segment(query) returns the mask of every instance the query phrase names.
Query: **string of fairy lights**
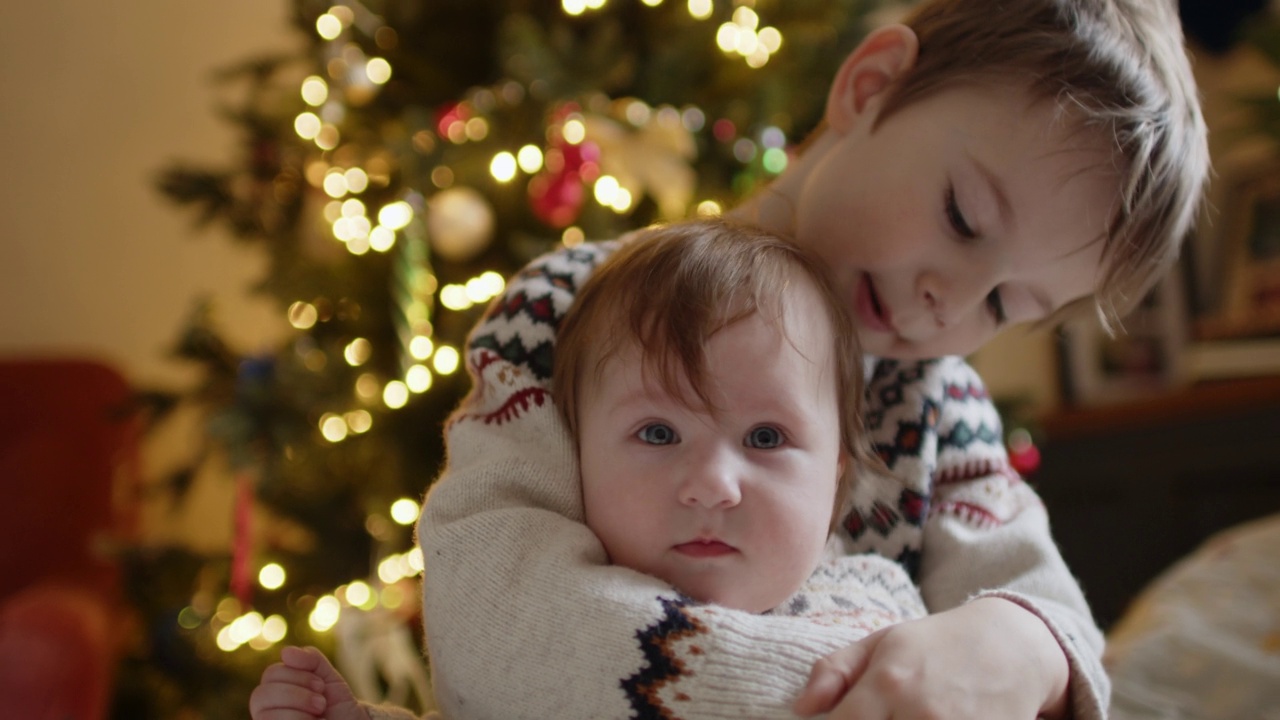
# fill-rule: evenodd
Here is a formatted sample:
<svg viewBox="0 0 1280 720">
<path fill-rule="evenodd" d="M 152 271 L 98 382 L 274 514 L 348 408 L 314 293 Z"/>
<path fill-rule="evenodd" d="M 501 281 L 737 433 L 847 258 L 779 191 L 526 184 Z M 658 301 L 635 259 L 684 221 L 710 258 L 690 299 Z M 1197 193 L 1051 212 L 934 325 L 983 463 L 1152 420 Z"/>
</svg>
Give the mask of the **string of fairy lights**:
<svg viewBox="0 0 1280 720">
<path fill-rule="evenodd" d="M 293 119 L 296 136 L 313 144 L 316 152 L 303 171 L 307 182 L 327 197 L 321 213 L 327 232 L 353 256 L 397 253 L 396 278 L 402 351 L 401 376 L 387 379 L 369 371 L 354 380 L 353 409 L 335 409 L 319 417 L 318 433 L 331 444 L 369 432 L 376 419 L 370 409 L 379 402 L 392 412 L 432 387 L 434 376 L 455 374 L 462 360 L 458 349 L 433 337 L 433 316 L 437 304 L 446 312 L 461 312 L 503 293 L 503 276 L 488 270 L 462 283 L 439 284 L 427 257 L 425 237 L 432 231 L 428 199 L 417 190 L 406 190 L 400 198 L 371 209 L 364 199 L 368 190 L 389 186 L 394 159 L 374 152 L 359 163 L 348 161 L 361 153 L 344 153 L 342 126 L 352 108 L 368 103 L 395 73 L 387 59 L 369 55 L 348 37 L 353 28 L 373 38 L 380 49 L 395 47 L 395 31 L 356 0 L 334 5 L 316 19 L 315 32 L 324 42 L 324 72 L 306 77 L 298 89 L 306 108 Z M 487 167 L 492 181 L 502 185 L 526 176 L 532 185 L 549 172 L 560 173 L 572 154 L 576 176 L 589 187 L 589 198 L 619 214 L 629 213 L 646 187 L 638 180 L 604 172 L 604 162 L 583 152 L 601 120 L 583 109 L 571 109 L 549 123 L 546 140 L 495 151 Z M 690 134 L 708 129 L 719 142 L 730 142 L 736 159 L 744 163 L 759 159 L 766 172 L 778 174 L 786 167 L 786 136 L 778 127 L 766 127 L 757 138 L 744 137 L 727 118 L 709 122 L 699 107 L 651 107 L 636 98 L 609 102 L 611 113 L 635 128 Z M 353 580 L 325 594 L 301 598 L 296 605 L 307 612 L 307 625 L 317 633 L 327 632 L 337 624 L 343 612 L 398 608 L 417 593 L 410 585 L 422 570 L 422 553 L 416 548 L 380 559 L 375 578 Z M 230 595 L 213 608 L 189 606 L 179 613 L 178 624 L 192 631 L 207 622 L 221 651 L 266 650 L 289 636 L 289 621 L 281 615 L 264 616 Z M 433 128 L 413 134 L 412 146 L 425 154 L 441 143 L 478 143 L 490 138 L 490 111 L 503 104 L 516 106 L 531 90 L 510 79 L 492 88 L 481 88 L 440 116 Z M 762 23 L 752 0 L 735 0 L 731 19 L 708 34 L 725 56 L 741 58 L 750 68 L 762 68 L 783 45 L 782 33 Z M 303 333 L 328 319 L 324 301 L 298 300 L 287 308 L 287 321 Z M 375 349 L 369 339 L 356 337 L 344 346 L 341 359 L 355 369 L 368 363 Z M 276 561 L 258 568 L 257 584 L 269 592 L 283 587 L 289 571 Z M 720 214 L 718 202 L 676 196 L 666 211 L 680 215 L 692 207 L 701 215 Z M 411 498 L 399 498 L 386 513 L 396 523 L 408 527 L 417 520 L 420 505 Z M 599 11 L 609 3 L 637 0 L 561 0 L 561 9 L 571 17 Z M 429 172 L 436 193 L 454 189 L 454 170 L 441 164 Z M 559 222 L 552 207 L 549 224 L 563 226 L 559 240 L 568 247 L 584 241 L 581 227 Z M 690 19 L 707 22 L 714 14 L 714 0 L 686 0 Z M 304 366 L 319 370 L 329 361 L 321 349 L 299 344 Z M 659 7 L 665 0 L 638 0 L 647 7 Z"/>
</svg>

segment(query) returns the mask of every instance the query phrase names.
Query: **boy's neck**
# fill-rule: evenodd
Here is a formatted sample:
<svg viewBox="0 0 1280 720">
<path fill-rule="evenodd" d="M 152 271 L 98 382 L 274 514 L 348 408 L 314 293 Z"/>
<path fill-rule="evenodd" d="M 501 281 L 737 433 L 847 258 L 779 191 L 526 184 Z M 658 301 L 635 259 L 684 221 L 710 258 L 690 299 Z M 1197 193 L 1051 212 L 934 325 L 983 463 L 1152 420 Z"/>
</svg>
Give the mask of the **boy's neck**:
<svg viewBox="0 0 1280 720">
<path fill-rule="evenodd" d="M 726 217 L 735 221 L 756 225 L 783 237 L 794 237 L 796 204 L 804 184 L 813 166 L 829 151 L 836 140 L 835 133 L 823 130 L 821 135 L 812 138 L 802 154 L 790 158 L 787 169 L 777 178 L 760 189 L 727 213 Z"/>
</svg>

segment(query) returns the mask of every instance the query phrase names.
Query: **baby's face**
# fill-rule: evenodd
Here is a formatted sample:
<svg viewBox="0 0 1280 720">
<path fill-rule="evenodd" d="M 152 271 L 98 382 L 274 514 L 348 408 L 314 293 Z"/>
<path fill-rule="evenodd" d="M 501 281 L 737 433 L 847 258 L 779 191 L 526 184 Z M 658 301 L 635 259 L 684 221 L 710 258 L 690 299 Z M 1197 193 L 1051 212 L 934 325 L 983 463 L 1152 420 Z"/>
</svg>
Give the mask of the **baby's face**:
<svg viewBox="0 0 1280 720">
<path fill-rule="evenodd" d="M 633 345 L 610 360 L 599 377 L 586 379 L 579 406 L 581 467 L 587 525 L 599 536 L 613 563 L 654 575 L 695 599 L 758 613 L 776 607 L 792 595 L 820 562 L 833 512 L 838 478 L 843 469 L 832 338 L 815 294 L 795 291 L 787 306 L 787 339 L 755 315 L 717 332 L 706 348 L 708 391 L 718 413 L 699 412 L 665 391 L 651 372 L 643 372 L 641 351 Z"/>
</svg>

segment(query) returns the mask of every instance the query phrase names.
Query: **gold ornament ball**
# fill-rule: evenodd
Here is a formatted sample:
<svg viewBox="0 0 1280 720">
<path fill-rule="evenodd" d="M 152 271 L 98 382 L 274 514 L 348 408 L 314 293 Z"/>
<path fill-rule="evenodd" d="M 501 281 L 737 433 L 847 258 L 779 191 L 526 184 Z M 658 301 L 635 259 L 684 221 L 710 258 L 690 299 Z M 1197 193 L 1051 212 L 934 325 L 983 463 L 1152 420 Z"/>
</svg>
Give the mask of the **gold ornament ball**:
<svg viewBox="0 0 1280 720">
<path fill-rule="evenodd" d="M 433 196 L 429 202 L 427 216 L 427 229 L 429 241 L 434 253 L 443 259 L 452 262 L 464 262 L 473 258 L 488 246 L 493 237 L 495 221 L 493 208 L 485 197 L 477 190 L 463 185 L 441 191 Z"/>
</svg>

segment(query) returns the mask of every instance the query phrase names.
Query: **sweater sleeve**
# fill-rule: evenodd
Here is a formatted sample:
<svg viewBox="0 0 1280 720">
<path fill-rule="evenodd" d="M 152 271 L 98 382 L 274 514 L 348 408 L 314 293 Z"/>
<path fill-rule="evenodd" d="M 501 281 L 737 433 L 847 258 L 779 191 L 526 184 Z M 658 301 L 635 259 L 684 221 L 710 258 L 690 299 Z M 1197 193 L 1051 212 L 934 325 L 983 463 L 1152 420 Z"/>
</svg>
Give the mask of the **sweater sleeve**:
<svg viewBox="0 0 1280 720">
<path fill-rule="evenodd" d="M 446 426 L 447 468 L 428 494 L 417 530 L 424 557 L 424 625 L 436 698 L 444 716 L 454 720 L 469 718 L 733 717 L 790 718 L 789 708 L 817 659 L 866 635 L 864 628 L 797 617 L 760 615 L 695 604 L 652 577 L 610 565 L 600 544 L 581 520 L 583 513 L 574 446 L 548 395 L 549 351 L 557 320 L 572 299 L 572 289 L 589 272 L 590 256 L 562 253 L 530 269 L 516 280 L 473 335 L 467 358 L 475 388 Z"/>
<path fill-rule="evenodd" d="M 923 596 L 931 611 L 945 610 L 979 597 L 994 596 L 1013 601 L 1040 617 L 1062 646 L 1071 668 L 1070 703 L 1076 720 L 1105 720 L 1111 685 L 1101 662 L 1104 640 L 1078 584 L 1064 562 L 1051 535 L 1048 515 L 1038 496 L 1011 467 L 1004 447 L 1000 418 L 977 373 L 960 358 L 946 358 L 930 365 L 922 385 L 936 406 L 936 463 L 922 545 L 920 579 Z"/>
</svg>

